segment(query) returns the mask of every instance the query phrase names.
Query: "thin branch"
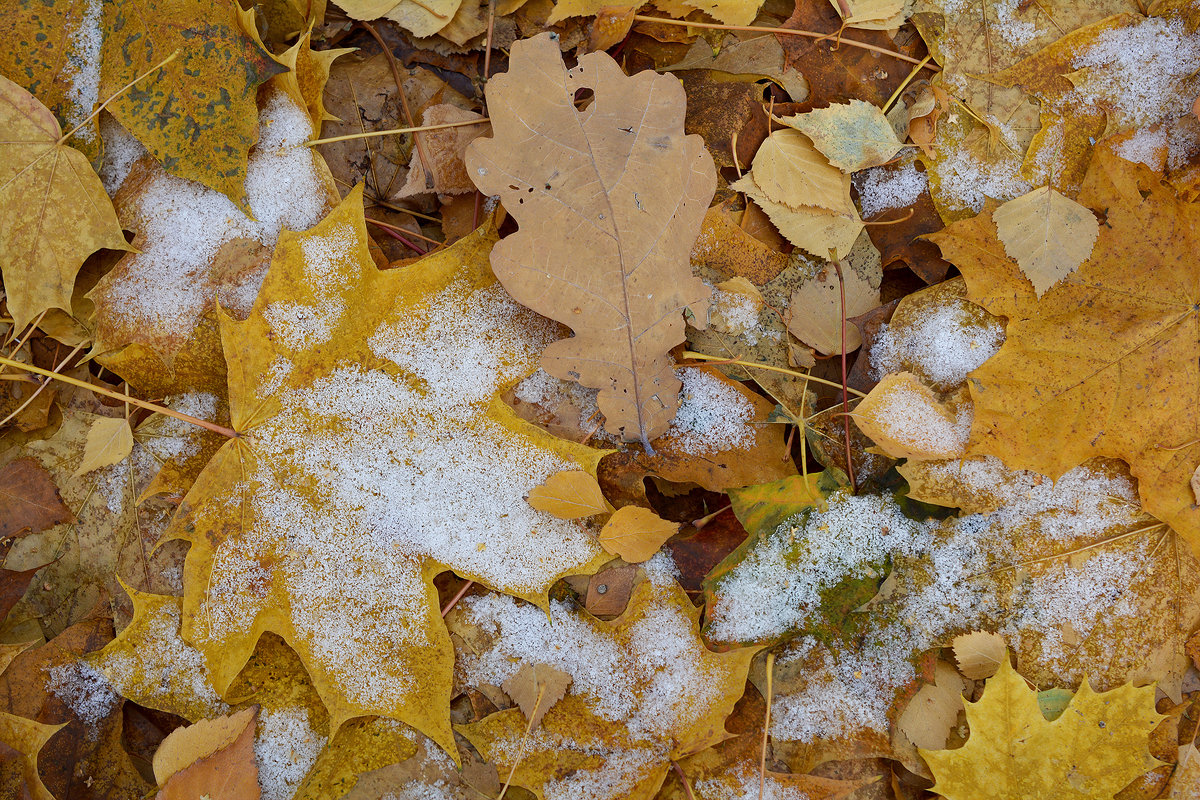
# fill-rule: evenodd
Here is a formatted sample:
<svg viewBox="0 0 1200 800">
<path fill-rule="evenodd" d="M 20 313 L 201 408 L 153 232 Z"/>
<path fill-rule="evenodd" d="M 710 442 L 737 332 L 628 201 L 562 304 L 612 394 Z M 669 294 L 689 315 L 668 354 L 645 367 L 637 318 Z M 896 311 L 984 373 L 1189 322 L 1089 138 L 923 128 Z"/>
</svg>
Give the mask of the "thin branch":
<svg viewBox="0 0 1200 800">
<path fill-rule="evenodd" d="M 842 403 L 843 424 L 847 465 L 847 474 L 850 484 L 852 494 L 857 494 L 857 484 L 853 467 L 853 459 L 848 402 L 847 371 L 846 300 L 844 278 L 840 261 L 835 252 L 831 252 L 832 262 L 839 282 L 840 304 L 840 347 Z"/>
<path fill-rule="evenodd" d="M 362 21 L 362 25 L 378 43 L 389 63 L 395 81 L 406 123 L 412 128 L 417 127 L 408 102 L 396 58 L 391 49 L 372 25 L 368 22 Z M 425 174 L 425 183 L 426 189 L 432 189 L 434 181 L 430 167 L 430 160 L 426 154 L 420 137 L 414 134 L 413 141 L 417 150 L 418 160 Z"/>
<path fill-rule="evenodd" d="M 474 125 L 484 124 L 491 121 L 487 118 L 482 119 L 436 124 L 358 133 L 312 140 L 306 142 L 306 146 L 312 146 L 351 140 L 391 135 L 397 135 Z"/>
<path fill-rule="evenodd" d="M 239 434 L 234 430 L 172 409 L 97 386 L 47 370 L 0 356 L 0 364 L 62 382 L 123 402 L 127 402 L 153 412 L 159 413 L 206 429 L 233 439 L 239 438 Z"/>
<path fill-rule="evenodd" d="M 771 365 L 744 361 L 736 359 L 731 359 L 690 351 L 684 351 L 682 357 L 708 362 L 714 362 L 718 365 L 723 364 L 728 364 L 771 371 L 806 379 L 812 382 L 839 389 L 843 388 L 841 384 L 830 381 L 805 373 Z M 846 391 L 861 397 L 866 397 L 866 394 L 851 387 L 846 387 Z M 694 364 L 681 364 L 678 366 L 689 367 L 701 366 Z"/>
</svg>

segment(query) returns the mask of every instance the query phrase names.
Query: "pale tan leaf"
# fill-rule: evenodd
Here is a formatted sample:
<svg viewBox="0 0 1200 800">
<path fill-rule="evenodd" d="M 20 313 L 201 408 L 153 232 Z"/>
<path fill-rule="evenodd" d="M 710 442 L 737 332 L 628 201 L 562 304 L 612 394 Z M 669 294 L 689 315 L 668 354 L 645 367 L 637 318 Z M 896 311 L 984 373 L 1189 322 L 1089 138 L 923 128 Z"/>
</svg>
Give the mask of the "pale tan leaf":
<svg viewBox="0 0 1200 800">
<path fill-rule="evenodd" d="M 517 673 L 502 683 L 502 687 L 524 713 L 531 729 L 536 728 L 548 710 L 564 697 L 573 680 L 570 674 L 545 664 L 530 664 L 526 663 L 521 665 Z"/>
<path fill-rule="evenodd" d="M 846 215 L 813 206 L 804 206 L 794 209 L 782 203 L 774 202 L 755 184 L 751 175 L 747 174 L 730 186 L 732 190 L 744 192 L 765 212 L 773 225 L 794 245 L 819 258 L 828 258 L 830 251 L 845 253 L 851 249 L 864 227 L 856 210 Z"/>
<path fill-rule="evenodd" d="M 1069 275 L 1090 257 L 1099 233 L 1099 223 L 1091 210 L 1046 185 L 1003 204 L 993 212 L 992 218 L 1006 253 L 1017 262 L 1025 276 L 1031 281 L 1039 298 Z"/>
<path fill-rule="evenodd" d="M 891 30 L 899 27 L 908 18 L 912 5 L 902 0 L 829 0 L 843 19 L 846 27 L 868 30 Z M 845 9 L 849 9 L 849 14 L 845 14 Z"/>
<path fill-rule="evenodd" d="M 577 519 L 607 512 L 611 510 L 595 477 L 582 470 L 559 471 L 549 476 L 544 483 L 530 490 L 527 499 L 530 505 L 539 510 L 548 512 L 561 519 Z"/>
<path fill-rule="evenodd" d="M 923 461 L 961 457 L 964 453 L 970 425 L 960 425 L 957 417 L 913 373 L 904 372 L 886 375 L 856 407 L 852 416 L 857 426 L 889 457 Z"/>
<path fill-rule="evenodd" d="M 897 728 L 914 744 L 925 749 L 939 749 L 945 747 L 951 729 L 957 721 L 959 711 L 964 708 L 962 693 L 966 686 L 962 677 L 949 665 L 940 661 L 935 666 L 934 683 L 924 685 L 907 705 L 897 721 Z"/>
<path fill-rule="evenodd" d="M 968 678 L 976 680 L 988 678 L 995 674 L 1002 662 L 1008 658 L 1008 648 L 1004 638 L 996 634 L 983 631 L 976 631 L 953 638 L 952 645 L 954 656 L 961 673 Z"/>
<path fill-rule="evenodd" d="M 664 542 L 678 532 L 680 525 L 663 519 L 651 510 L 637 506 L 625 506 L 616 511 L 601 531 L 599 541 L 606 551 L 622 558 L 627 562 L 636 563 L 645 561 L 655 554 Z"/>
<path fill-rule="evenodd" d="M 850 195 L 850 176 L 831 164 L 817 149 L 809 138 L 799 131 L 788 128 L 776 131 L 763 142 L 753 160 L 751 174 L 755 183 L 768 199 L 795 209 L 807 206 L 814 206 L 842 214 L 854 215 L 854 207 Z"/>
<path fill-rule="evenodd" d="M 487 123 L 430 131 L 420 134 L 429 163 L 421 162 L 421 152 L 414 147 L 405 184 L 393 197 L 403 198 L 432 193 L 447 195 L 474 193 L 475 187 L 467 175 L 463 160 L 467 146 L 475 139 L 491 132 Z M 437 125 L 485 119 L 481 115 L 441 102 L 424 110 L 421 125 Z M 423 167 L 428 165 L 428 173 Z"/>
<path fill-rule="evenodd" d="M 494 137 L 474 140 L 466 151 L 468 172 L 484 194 L 498 194 L 521 228 L 493 248 L 490 263 L 505 289 L 521 303 L 574 329 L 575 336 L 552 343 L 543 353 L 542 366 L 548 373 L 599 390 L 598 403 L 610 433 L 647 443 L 667 430 L 679 403 L 680 385 L 669 350 L 685 339 L 685 308 L 703 325 L 710 291 L 691 272 L 688 256 L 715 188 L 715 168 L 700 136 L 683 134 L 685 95 L 677 78 L 646 71 L 630 77 L 604 52 L 586 54 L 572 70 L 564 66 L 557 42 L 547 34 L 514 43 L 508 73 L 492 77 L 486 89 Z M 573 105 L 576 91 L 593 90 L 593 102 L 581 111 Z"/>
<path fill-rule="evenodd" d="M 335 0 L 335 4 L 341 8 L 353 19 L 372 20 L 383 17 L 395 22 L 418 37 L 432 36 L 448 24 L 453 18 L 462 4 L 462 0 L 421 0 L 417 2 L 409 0 Z"/>
<path fill-rule="evenodd" d="M 174 775 L 194 763 L 209 757 L 233 744 L 247 728 L 253 730 L 257 706 L 246 708 L 234 714 L 213 719 L 203 719 L 191 725 L 176 729 L 163 740 L 154 756 L 153 769 L 156 782 L 162 786 Z"/>
<path fill-rule="evenodd" d="M 879 305 L 879 289 L 881 278 L 876 261 L 856 258 L 853 254 L 842 261 L 842 279 L 844 284 L 845 304 L 843 309 L 842 292 L 837 273 L 832 263 L 823 264 L 791 296 L 788 330 L 804 343 L 825 354 L 838 354 L 842 352 L 842 338 L 843 320 L 863 314 Z M 857 349 L 862 341 L 856 325 L 845 323 L 845 346 L 848 353 Z"/>
<path fill-rule="evenodd" d="M 720 22 L 730 25 L 748 25 L 753 22 L 759 9 L 763 4 L 765 0 L 683 0 L 683 4 L 704 12 Z"/>
<path fill-rule="evenodd" d="M 832 166 L 848 173 L 889 162 L 903 146 L 881 109 L 874 105 L 858 99 L 851 99 L 848 103 L 839 104 L 780 119 L 782 123 L 805 134 L 820 153 L 824 155 Z"/>
<path fill-rule="evenodd" d="M 78 477 L 96 469 L 118 463 L 130 455 L 134 442 L 133 433 L 128 420 L 123 418 L 97 417 L 88 432 L 82 461 L 74 476 Z"/>
</svg>

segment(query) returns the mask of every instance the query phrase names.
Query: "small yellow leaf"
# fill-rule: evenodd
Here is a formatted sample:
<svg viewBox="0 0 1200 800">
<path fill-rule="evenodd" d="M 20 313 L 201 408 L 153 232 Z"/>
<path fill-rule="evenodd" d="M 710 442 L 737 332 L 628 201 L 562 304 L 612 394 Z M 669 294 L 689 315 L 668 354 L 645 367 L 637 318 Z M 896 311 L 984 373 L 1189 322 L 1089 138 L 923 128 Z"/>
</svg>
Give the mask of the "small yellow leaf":
<svg viewBox="0 0 1200 800">
<path fill-rule="evenodd" d="M 1016 260 L 1022 271 L 1032 283 L 1039 298 L 1069 275 L 1090 257 L 1099 234 L 1099 223 L 1091 210 L 1045 185 L 1022 196 L 1006 202 L 994 211 L 992 217 L 1007 255 Z"/>
<path fill-rule="evenodd" d="M 859 99 L 851 99 L 848 103 L 832 105 L 828 107 L 782 118 L 782 123 L 803 133 L 809 137 L 818 151 L 826 157 L 831 165 L 846 172 L 852 172 L 886 163 L 903 147 L 887 118 L 879 107 Z"/>
<path fill-rule="evenodd" d="M 82 461 L 75 473 L 76 478 L 96 469 L 118 463 L 130 455 L 134 443 L 133 434 L 128 420 L 121 418 L 99 417 L 93 423 L 88 432 Z"/>
<path fill-rule="evenodd" d="M 503 682 L 502 688 L 513 700 L 525 715 L 531 729 L 536 728 L 548 710 L 564 697 L 573 680 L 570 674 L 551 666 L 543 664 L 522 664 L 517 673 Z"/>
<path fill-rule="evenodd" d="M 752 163 L 753 181 L 770 200 L 783 204 L 794 210 L 807 206 L 814 206 L 847 215 L 854 215 L 854 206 L 850 197 L 850 177 L 829 162 L 816 148 L 808 137 L 796 130 L 784 129 L 771 134 L 761 145 Z"/>
<path fill-rule="evenodd" d="M 614 513 L 600 533 L 599 542 L 605 550 L 631 563 L 643 562 L 656 553 L 663 543 L 679 530 L 679 524 L 664 520 L 651 510 L 636 506 L 625 506 Z"/>
<path fill-rule="evenodd" d="M 561 519 L 577 519 L 611 511 L 612 507 L 606 501 L 596 478 L 582 470 L 568 470 L 555 473 L 547 478 L 544 483 L 530 490 L 526 500 L 536 509 L 547 512 Z"/>
<path fill-rule="evenodd" d="M 862 231 L 864 226 L 857 212 L 838 213 L 814 206 L 803 206 L 795 208 L 773 200 L 754 182 L 753 174 L 746 174 L 729 188 L 744 193 L 763 209 L 774 226 L 794 245 L 819 258 L 827 258 L 831 249 L 843 254 L 850 250 Z"/>
</svg>

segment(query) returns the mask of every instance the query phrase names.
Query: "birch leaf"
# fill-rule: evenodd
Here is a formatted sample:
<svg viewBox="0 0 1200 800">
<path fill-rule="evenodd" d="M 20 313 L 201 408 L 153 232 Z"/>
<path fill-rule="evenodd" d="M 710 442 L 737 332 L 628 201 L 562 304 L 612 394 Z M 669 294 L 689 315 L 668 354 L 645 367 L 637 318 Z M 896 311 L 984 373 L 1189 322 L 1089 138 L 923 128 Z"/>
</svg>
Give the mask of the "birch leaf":
<svg viewBox="0 0 1200 800">
<path fill-rule="evenodd" d="M 555 473 L 547 478 L 544 483 L 530 490 L 527 498 L 530 505 L 539 510 L 550 513 L 561 519 L 577 519 L 607 512 L 613 510 L 605 498 L 595 477 L 581 470 L 569 470 Z"/>
<path fill-rule="evenodd" d="M 886 163 L 903 147 L 891 125 L 879 107 L 858 99 L 851 99 L 848 103 L 839 104 L 780 119 L 782 123 L 805 134 L 828 160 L 831 165 L 847 173 Z"/>
<path fill-rule="evenodd" d="M 705 320 L 709 291 L 690 271 L 688 256 L 715 188 L 715 169 L 699 135 L 683 135 L 685 96 L 676 77 L 645 71 L 629 78 L 605 52 L 589 53 L 570 71 L 564 66 L 557 44 L 548 34 L 514 43 L 510 71 L 488 81 L 488 105 L 495 137 L 472 141 L 467 152 L 467 171 L 484 194 L 498 194 L 521 228 L 492 249 L 491 261 L 497 277 L 515 300 L 574 329 L 575 337 L 553 343 L 543 355 L 542 366 L 550 374 L 601 390 L 597 401 L 611 433 L 647 443 L 665 431 L 678 407 L 680 386 L 668 350 L 684 340 L 685 308 L 701 321 Z M 581 111 L 574 107 L 576 91 L 593 90 L 594 102 Z"/>
<path fill-rule="evenodd" d="M 599 541 L 607 551 L 631 563 L 639 563 L 647 560 L 660 548 L 662 544 L 679 530 L 680 525 L 663 519 L 651 510 L 637 506 L 625 506 L 615 512 L 600 533 Z"/>
<path fill-rule="evenodd" d="M 1025 276 L 1031 281 L 1039 298 L 1073 272 L 1090 257 L 1099 234 L 1099 223 L 1092 211 L 1046 185 L 1005 203 L 991 214 L 1007 256 L 1016 260 Z"/>
<path fill-rule="evenodd" d="M 76 478 L 99 468 L 116 464 L 130 455 L 134 444 L 133 433 L 128 420 L 123 418 L 97 417 L 89 429 L 84 449 L 83 459 L 75 474 Z"/>
</svg>

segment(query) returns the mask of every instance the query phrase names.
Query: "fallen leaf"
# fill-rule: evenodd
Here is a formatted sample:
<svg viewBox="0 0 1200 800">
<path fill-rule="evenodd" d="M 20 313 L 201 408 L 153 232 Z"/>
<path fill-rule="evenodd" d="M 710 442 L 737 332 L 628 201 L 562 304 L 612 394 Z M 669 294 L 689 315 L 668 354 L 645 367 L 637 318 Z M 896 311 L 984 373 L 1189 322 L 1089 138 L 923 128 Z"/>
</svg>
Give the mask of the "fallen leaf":
<svg viewBox="0 0 1200 800">
<path fill-rule="evenodd" d="M 38 755 L 49 739 L 63 727 L 63 725 L 47 725 L 0 711 L 0 743 L 8 748 L 4 760 L 6 784 L 11 779 L 9 769 L 15 768 L 19 770 L 24 783 L 24 790 L 28 792 L 32 800 L 56 800 L 43 783 L 38 773 Z"/>
<path fill-rule="evenodd" d="M 523 664 L 513 676 L 502 683 L 502 687 L 518 706 L 526 717 L 531 730 L 536 728 L 549 710 L 564 697 L 572 681 L 571 675 L 553 667 L 542 664 Z"/>
<path fill-rule="evenodd" d="M 996 673 L 1002 661 L 1008 659 L 1008 648 L 1004 638 L 996 634 L 983 631 L 977 631 L 955 637 L 952 644 L 954 657 L 960 671 L 965 677 L 975 680 L 989 678 Z"/>
<path fill-rule="evenodd" d="M 1003 800 L 1044 796 L 1083 798 L 1111 797 L 1136 778 L 1159 765 L 1147 749 L 1150 733 L 1162 718 L 1154 709 L 1154 688 L 1126 686 L 1097 695 L 1085 681 L 1064 714 L 1050 723 L 1037 708 L 1036 695 L 1005 660 L 1001 662 L 999 672 L 987 682 L 982 699 L 965 706 L 971 732 L 966 744 L 957 750 L 920 750 L 936 778 L 934 791 L 952 800 L 983 798 Z M 980 784 L 979 775 L 988 775 L 986 786 Z"/>
<path fill-rule="evenodd" d="M 257 800 L 261 797 L 254 749 L 255 727 L 255 709 L 251 707 L 217 724 L 224 723 L 219 746 L 209 749 L 215 742 L 199 738 L 196 730 L 204 730 L 206 720 L 173 732 L 163 743 L 162 747 L 179 747 L 185 751 L 161 766 L 175 767 L 176 771 L 161 775 L 159 757 L 155 757 L 155 772 L 161 787 L 155 800 L 193 800 L 205 796 L 213 800 Z M 172 737 L 180 737 L 177 745 L 171 745 Z M 187 762 L 188 754 L 195 756 Z"/>
<path fill-rule="evenodd" d="M 768 35 L 755 35 L 743 39 L 731 32 L 716 48 L 702 37 L 698 37 L 692 44 L 684 58 L 660 69 L 672 72 L 700 69 L 714 70 L 737 75 L 751 75 L 769 78 L 786 91 L 793 101 L 802 102 L 809 92 L 803 74 L 786 64 L 783 51 L 776 36 Z"/>
<path fill-rule="evenodd" d="M 581 470 L 570 470 L 555 473 L 549 476 L 544 483 L 530 490 L 527 499 L 530 505 L 539 510 L 547 512 L 562 519 L 578 519 L 612 511 L 612 507 L 608 504 L 595 477 Z"/>
<path fill-rule="evenodd" d="M 165 784 L 172 776 L 195 762 L 205 759 L 233 744 L 247 728 L 252 726 L 258 711 L 257 707 L 249 707 L 231 715 L 209 719 L 202 719 L 190 725 L 177 729 L 165 738 L 154 755 L 153 764 L 154 777 L 159 785 Z"/>
<path fill-rule="evenodd" d="M 12 461 L 0 468 L 0 540 L 26 533 L 38 533 L 58 524 L 72 520 L 74 516 L 64 503 L 51 474 L 33 459 L 21 458 Z"/>
<path fill-rule="evenodd" d="M 882 278 L 877 252 L 867 237 L 860 234 L 856 246 L 847 251 L 838 251 L 835 256 L 840 259 L 840 271 L 829 261 L 818 262 L 805 270 L 805 280 L 791 294 L 789 309 L 788 330 L 799 339 L 822 353 L 831 355 L 854 351 L 861 345 L 860 331 L 847 319 L 866 313 L 880 304 L 879 288 Z"/>
<path fill-rule="evenodd" d="M 500 794 L 501 787 L 496 768 L 490 764 L 474 763 L 483 767 L 473 774 L 465 767 L 460 771 L 449 757 L 425 741 L 420 742 L 415 753 L 401 761 L 358 775 L 353 789 L 345 796 L 345 800 L 377 800 L 381 798 L 428 794 L 432 798 L 443 798 L 447 800 L 490 800 Z"/>
<path fill-rule="evenodd" d="M 831 165 L 847 173 L 883 164 L 891 160 L 903 146 L 880 108 L 862 100 L 852 99 L 848 103 L 832 105 L 828 107 L 781 118 L 780 122 L 805 134 L 820 153 L 826 157 Z"/>
<path fill-rule="evenodd" d="M 1099 223 L 1091 210 L 1064 196 L 1047 185 L 999 206 L 992 214 L 998 236 L 1008 256 L 1016 261 L 1032 284 L 1039 299 L 1051 288 L 1061 282 L 1091 257 L 1099 232 Z"/>
<path fill-rule="evenodd" d="M 84 447 L 83 458 L 73 477 L 79 477 L 102 467 L 112 466 L 130 456 L 134 443 L 133 432 L 127 419 L 112 417 L 97 417 L 92 421 Z"/>
<path fill-rule="evenodd" d="M 651 510 L 637 506 L 624 506 L 616 511 L 601 531 L 598 542 L 609 552 L 631 563 L 639 563 L 647 560 L 658 551 L 664 542 L 679 531 L 679 523 L 665 521 Z"/>
<path fill-rule="evenodd" d="M 0 273 L 3 277 L 9 313 L 19 331 L 42 313 L 55 308 L 70 314 L 74 280 L 85 259 L 98 249 L 130 250 L 102 183 L 82 153 L 62 143 L 63 131 L 52 113 L 33 96 L 13 82 L 0 75 L 0 224 Z"/>
<path fill-rule="evenodd" d="M 432 36 L 450 23 L 462 4 L 463 0 L 422 0 L 418 2 L 410 0 L 340 0 L 334 0 L 335 4 L 344 10 L 351 18 L 361 20 L 374 20 L 382 17 L 391 20 L 418 37 Z"/>
<path fill-rule="evenodd" d="M 803 133 L 791 128 L 774 131 L 763 143 L 754 158 L 750 174 L 754 183 L 769 200 L 795 210 L 807 207 L 816 207 L 844 215 L 854 215 L 855 209 L 850 197 L 850 177 L 832 164 Z"/>
<path fill-rule="evenodd" d="M 610 619 L 623 613 L 627 607 L 638 575 L 638 567 L 631 563 L 604 569 L 589 578 L 584 604 L 587 611 L 594 616 L 601 619 Z"/>
<path fill-rule="evenodd" d="M 248 152 L 259 136 L 254 102 L 259 85 L 284 69 L 243 32 L 235 5 L 213 0 L 131 0 L 103 5 L 100 95 L 113 95 L 177 50 L 178 56 L 140 81 L 135 89 L 118 95 L 107 108 L 121 125 L 140 140 L 171 175 L 199 182 L 227 196 L 239 209 L 249 209 L 245 187 Z"/>
<path fill-rule="evenodd" d="M 959 416 L 946 406 L 912 373 L 902 372 L 885 376 L 855 408 L 851 419 L 885 453 L 892 458 L 919 461 L 954 458 L 964 454 L 969 426 L 959 424 Z"/>
<path fill-rule="evenodd" d="M 233 428 L 246 432 L 217 451 L 187 496 L 171 532 L 192 542 L 184 577 L 184 637 L 203 653 L 218 692 L 227 691 L 264 629 L 281 636 L 300 657 L 329 713 L 331 737 L 352 717 L 373 714 L 407 722 L 453 753 L 448 717 L 453 658 L 431 580 L 445 570 L 545 605 L 548 588 L 564 574 L 589 574 L 607 560 L 587 526 L 536 511 L 523 499 L 532 487 L 575 463 L 593 473 L 601 452 L 558 440 L 517 418 L 499 397 L 505 387 L 533 370 L 537 352 L 556 330 L 512 303 L 492 277 L 485 258 L 496 237 L 489 227 L 405 269 L 379 272 L 367 255 L 361 186 L 316 227 L 303 234 L 284 233 L 253 309 L 244 322 L 223 319 Z M 300 503 L 312 524 L 288 521 Z M 468 378 L 460 370 L 462 362 L 477 365 Z M 348 585 L 362 599 L 346 603 Z M 354 479 L 338 478 L 340 469 L 353 469 Z M 359 514 L 372 506 L 372 524 Z"/>
<path fill-rule="evenodd" d="M 685 307 L 702 323 L 708 292 L 687 267 L 687 255 L 715 186 L 714 166 L 699 137 L 681 135 L 685 96 L 675 78 L 647 73 L 628 78 L 606 53 L 589 53 L 571 70 L 565 69 L 556 43 L 547 35 L 515 43 L 509 73 L 491 78 L 487 96 L 495 137 L 473 141 L 467 152 L 468 173 L 485 194 L 498 194 L 521 228 L 494 247 L 490 258 L 498 278 L 516 300 L 573 328 L 575 337 L 551 344 L 542 357 L 543 370 L 600 390 L 598 401 L 609 431 L 627 440 L 651 441 L 667 428 L 678 404 L 679 383 L 667 350 L 683 341 Z M 594 90 L 595 102 L 582 114 L 572 105 L 576 90 Z M 587 278 L 582 277 L 581 254 L 586 254 Z M 540 146 L 528 145 L 530 135 Z"/>
<path fill-rule="evenodd" d="M 743 192 L 762 208 L 776 228 L 794 245 L 819 258 L 828 258 L 832 250 L 842 254 L 849 252 L 853 247 L 864 227 L 856 210 L 843 214 L 814 206 L 791 207 L 774 201 L 755 183 L 752 174 L 748 174 L 729 186 L 733 190 Z"/>
<path fill-rule="evenodd" d="M 909 702 L 897 720 L 896 727 L 912 744 L 925 749 L 944 749 L 952 728 L 956 725 L 959 713 L 963 708 L 963 693 L 967 684 L 954 668 L 940 661 L 935 665 L 934 682 L 924 685 Z"/>
<path fill-rule="evenodd" d="M 467 173 L 463 161 L 468 145 L 476 139 L 492 132 L 485 120 L 483 124 L 429 131 L 421 134 L 425 152 L 431 163 L 425 164 L 421 159 L 421 152 L 414 147 L 406 183 L 393 197 L 399 199 L 432 192 L 447 195 L 474 193 L 475 187 Z M 421 124 L 426 126 L 486 119 L 477 113 L 443 103 L 428 107 L 423 112 Z"/>
<path fill-rule="evenodd" d="M 1197 208 L 1182 201 L 1146 168 L 1097 152 L 1080 198 L 1085 206 L 1106 212 L 1106 221 L 1090 258 L 1064 281 L 1039 299 L 1016 263 L 1006 253 L 988 213 L 955 224 L 931 237 L 964 272 L 971 299 L 995 315 L 1008 317 L 1007 340 L 998 353 L 972 373 L 971 392 L 976 410 L 969 452 L 995 454 L 1013 467 L 1029 469 L 1052 478 L 1094 456 L 1123 457 L 1131 466 L 1145 510 L 1175 527 L 1189 542 L 1200 542 L 1200 512 L 1195 508 L 1190 479 L 1200 458 L 1200 434 L 1186 388 L 1196 383 L 1200 352 L 1193 328 L 1196 309 L 1179 299 L 1193 294 L 1192 254 L 1197 251 Z"/>
<path fill-rule="evenodd" d="M 829 0 L 842 16 L 847 27 L 868 30 L 894 30 L 903 24 L 911 10 L 903 0 Z M 839 3 L 844 3 L 845 11 Z"/>
</svg>

